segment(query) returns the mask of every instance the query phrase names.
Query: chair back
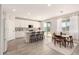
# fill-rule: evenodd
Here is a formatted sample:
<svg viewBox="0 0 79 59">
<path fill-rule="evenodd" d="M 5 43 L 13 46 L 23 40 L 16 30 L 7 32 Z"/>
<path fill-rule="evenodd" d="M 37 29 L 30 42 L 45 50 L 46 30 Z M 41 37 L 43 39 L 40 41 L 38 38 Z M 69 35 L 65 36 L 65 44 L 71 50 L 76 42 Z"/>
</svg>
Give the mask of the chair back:
<svg viewBox="0 0 79 59">
<path fill-rule="evenodd" d="M 31 35 L 35 35 L 35 32 L 31 32 Z"/>
<path fill-rule="evenodd" d="M 74 37 L 70 36 L 69 35 L 70 41 L 72 40 L 73 42 L 73 38 Z"/>
</svg>

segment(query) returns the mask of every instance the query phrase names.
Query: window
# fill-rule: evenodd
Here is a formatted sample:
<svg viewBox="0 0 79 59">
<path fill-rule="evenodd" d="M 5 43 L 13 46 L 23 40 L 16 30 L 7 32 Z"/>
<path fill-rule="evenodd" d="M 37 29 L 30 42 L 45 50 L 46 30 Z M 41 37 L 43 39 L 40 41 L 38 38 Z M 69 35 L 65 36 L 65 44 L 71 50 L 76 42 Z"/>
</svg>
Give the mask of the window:
<svg viewBox="0 0 79 59">
<path fill-rule="evenodd" d="M 68 18 L 67 20 L 63 20 L 62 23 L 62 31 L 67 32 L 65 31 L 69 31 L 70 21 Z"/>
<path fill-rule="evenodd" d="M 50 22 L 46 22 L 45 24 L 44 22 L 44 31 L 49 32 L 50 32 L 51 23 Z"/>
</svg>

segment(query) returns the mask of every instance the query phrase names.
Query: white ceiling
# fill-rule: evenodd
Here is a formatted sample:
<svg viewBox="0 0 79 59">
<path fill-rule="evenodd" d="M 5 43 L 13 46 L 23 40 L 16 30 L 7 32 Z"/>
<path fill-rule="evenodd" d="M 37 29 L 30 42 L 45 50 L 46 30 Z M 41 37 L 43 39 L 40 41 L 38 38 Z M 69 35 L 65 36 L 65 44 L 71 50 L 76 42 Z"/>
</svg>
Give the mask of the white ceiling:
<svg viewBox="0 0 79 59">
<path fill-rule="evenodd" d="M 73 12 L 78 11 L 79 11 L 79 4 L 63 4 L 65 5 L 61 4 L 53 4 L 50 6 L 47 5 L 49 4 L 4 4 L 3 7 L 7 9 L 4 9 L 9 13 L 14 13 L 15 15 L 15 16 L 29 18 L 29 19 L 38 20 L 42 20 L 49 19 L 49 18 L 61 15 Z M 16 11 L 14 12 L 11 10 L 16 9 Z M 60 12 L 63 11 L 63 13 Z"/>
</svg>

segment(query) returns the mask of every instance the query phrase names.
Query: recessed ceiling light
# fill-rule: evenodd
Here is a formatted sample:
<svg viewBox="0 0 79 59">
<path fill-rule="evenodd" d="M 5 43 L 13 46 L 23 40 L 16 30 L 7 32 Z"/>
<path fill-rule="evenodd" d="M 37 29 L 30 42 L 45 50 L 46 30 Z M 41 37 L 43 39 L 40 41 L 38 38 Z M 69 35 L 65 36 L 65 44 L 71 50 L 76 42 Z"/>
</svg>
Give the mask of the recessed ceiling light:
<svg viewBox="0 0 79 59">
<path fill-rule="evenodd" d="M 52 5 L 50 4 L 48 4 L 48 7 Z"/>
<path fill-rule="evenodd" d="M 13 12 L 17 11 L 15 10 L 17 9 L 12 9 Z"/>
</svg>

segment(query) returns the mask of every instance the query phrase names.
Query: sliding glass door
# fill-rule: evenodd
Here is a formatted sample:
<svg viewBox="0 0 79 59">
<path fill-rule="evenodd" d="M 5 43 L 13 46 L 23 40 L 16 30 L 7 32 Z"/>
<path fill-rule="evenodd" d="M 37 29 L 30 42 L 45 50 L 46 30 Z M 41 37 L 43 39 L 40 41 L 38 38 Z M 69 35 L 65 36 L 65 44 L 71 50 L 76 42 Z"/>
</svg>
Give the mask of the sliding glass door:
<svg viewBox="0 0 79 59">
<path fill-rule="evenodd" d="M 46 35 L 50 35 L 51 26 L 51 22 L 45 22 L 44 25 L 44 30 Z"/>
</svg>

